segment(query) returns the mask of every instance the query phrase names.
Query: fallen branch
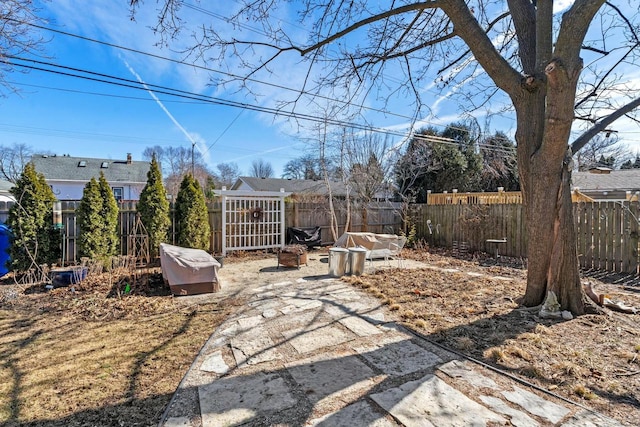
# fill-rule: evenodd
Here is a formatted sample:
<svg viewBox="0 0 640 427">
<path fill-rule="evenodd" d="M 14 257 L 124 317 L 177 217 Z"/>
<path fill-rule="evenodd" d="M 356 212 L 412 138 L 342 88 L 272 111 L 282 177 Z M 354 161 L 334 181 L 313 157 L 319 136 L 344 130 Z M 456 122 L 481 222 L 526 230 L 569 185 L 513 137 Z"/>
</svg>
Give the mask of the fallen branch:
<svg viewBox="0 0 640 427">
<path fill-rule="evenodd" d="M 635 307 L 629 306 L 624 303 L 625 302 L 611 300 L 606 294 L 599 294 L 595 292 L 591 283 L 592 282 L 587 281 L 583 286 L 585 292 L 595 303 L 599 305 L 610 309 L 616 311 L 629 314 L 637 314 L 639 310 Z"/>
</svg>

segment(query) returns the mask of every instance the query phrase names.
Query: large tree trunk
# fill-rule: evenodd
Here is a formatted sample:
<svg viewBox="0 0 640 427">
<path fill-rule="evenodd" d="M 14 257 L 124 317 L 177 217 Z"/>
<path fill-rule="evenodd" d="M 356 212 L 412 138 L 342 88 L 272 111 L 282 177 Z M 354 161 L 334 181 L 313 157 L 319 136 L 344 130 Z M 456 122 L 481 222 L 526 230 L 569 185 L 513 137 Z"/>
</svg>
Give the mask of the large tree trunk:
<svg viewBox="0 0 640 427">
<path fill-rule="evenodd" d="M 570 185 L 571 173 L 571 156 L 568 150 L 568 139 L 573 119 L 573 101 L 575 97 L 575 69 L 567 71 L 559 60 L 553 60 L 545 70 L 547 77 L 546 85 L 533 79 L 524 82 L 520 97 L 514 100 L 518 117 L 518 128 L 516 135 L 521 183 L 524 196 L 528 242 L 527 250 L 528 264 L 527 287 L 522 304 L 529 306 L 541 305 L 549 292 L 554 292 L 563 310 L 569 310 L 577 315 L 585 313 L 584 298 L 580 283 Z"/>
</svg>

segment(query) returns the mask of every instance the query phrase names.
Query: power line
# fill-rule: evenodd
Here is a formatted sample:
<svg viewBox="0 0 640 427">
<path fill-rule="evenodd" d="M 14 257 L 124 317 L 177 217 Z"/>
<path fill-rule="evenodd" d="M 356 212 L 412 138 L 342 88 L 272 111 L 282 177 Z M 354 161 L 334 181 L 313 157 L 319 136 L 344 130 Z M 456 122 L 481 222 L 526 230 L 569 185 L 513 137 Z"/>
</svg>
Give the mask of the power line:
<svg viewBox="0 0 640 427">
<path fill-rule="evenodd" d="M 283 117 L 320 122 L 326 122 L 336 125 L 349 127 L 354 129 L 372 131 L 393 136 L 406 137 L 405 133 L 396 132 L 371 126 L 327 119 L 307 114 L 291 112 L 265 107 L 260 107 L 250 104 L 234 102 L 220 98 L 206 97 L 197 93 L 189 92 L 157 85 L 148 85 L 172 92 L 185 94 L 187 99 L 208 103 L 218 103 L 225 106 L 232 106 L 272 114 Z M 22 23 L 41 29 L 95 43 L 179 64 L 193 67 L 212 72 L 222 74 L 235 79 L 241 79 L 281 89 L 340 103 L 348 107 L 352 103 L 280 85 L 251 78 L 246 79 L 237 75 L 203 66 L 162 56 L 83 36 L 27 22 Z M 49 66 L 58 67 L 69 70 L 117 80 L 127 83 L 119 86 L 139 89 L 128 84 L 138 85 L 137 81 L 85 70 L 48 63 Z M 363 106 L 359 106 L 364 109 L 394 116 L 412 121 L 415 118 L 384 110 Z M 40 69 L 40 71 L 52 72 L 109 84 L 115 83 L 89 77 L 64 73 L 52 70 Z M 204 9 L 189 5 L 187 6 L 204 13 L 210 13 Z M 32 67 L 21 64 L 14 64 L 28 68 L 37 69 L 39 67 Z M 453 127 L 458 130 L 469 132 L 469 129 Z M 158 92 L 171 96 L 178 96 L 173 93 Z M 43 64 L 47 64 L 43 61 L 27 60 Z M 450 125 L 435 125 L 452 128 Z M 227 20 L 223 17 L 215 16 L 219 19 Z"/>
<path fill-rule="evenodd" d="M 158 59 L 207 71 L 218 74 L 224 75 L 233 79 L 251 82 L 289 91 L 300 95 L 304 95 L 342 104 L 344 106 L 352 106 L 353 104 L 349 102 L 319 94 L 315 94 L 310 92 L 252 78 L 248 78 L 231 73 L 201 65 L 195 64 L 148 52 L 84 36 L 61 30 L 11 18 L 6 18 L 9 20 L 31 26 L 35 28 L 94 43 Z M 359 105 L 358 107 L 366 110 L 396 117 L 413 122 L 414 117 L 409 116 L 393 112 L 388 110 Z M 185 6 L 228 22 L 227 18 L 209 11 L 203 8 L 184 3 Z M 430 125 L 453 128 L 449 125 L 427 122 L 419 120 Z M 245 24 L 242 24 L 252 31 L 264 34 L 264 33 Z M 469 131 L 463 128 L 454 127 L 455 129 L 467 132 Z"/>
<path fill-rule="evenodd" d="M 381 128 L 376 128 L 360 124 L 334 119 L 289 111 L 281 111 L 273 108 L 238 102 L 176 89 L 165 86 L 148 83 L 141 83 L 137 81 L 107 74 L 94 72 L 78 68 L 68 67 L 49 62 L 36 60 L 12 57 L 20 61 L 29 62 L 56 68 L 60 68 L 67 71 L 62 71 L 12 62 L 4 61 L 14 66 L 76 78 L 132 89 L 148 91 L 143 85 L 154 88 L 155 93 L 198 101 L 204 104 L 214 104 L 239 108 L 243 111 L 248 109 L 273 115 L 277 117 L 283 117 L 319 123 L 326 123 L 362 131 L 369 131 L 385 135 L 407 138 L 407 134 L 403 132 L 392 131 Z M 460 145 L 457 141 L 449 138 L 437 137 L 429 137 L 429 141 L 453 145 Z M 504 147 L 488 144 L 481 144 L 484 148 L 505 152 Z M 418 139 L 426 139 L 421 135 L 412 136 Z M 208 149 L 212 147 L 216 140 Z M 83 75 L 77 73 L 89 74 Z"/>
<path fill-rule="evenodd" d="M 201 101 L 213 104 L 233 107 L 271 114 L 277 117 L 291 118 L 319 123 L 326 123 L 337 126 L 341 126 L 364 131 L 371 131 L 398 136 L 405 136 L 405 134 L 386 130 L 356 123 L 302 113 L 280 110 L 275 108 L 240 102 L 171 88 L 155 84 L 145 83 L 148 87 L 153 87 L 155 93 Z M 32 62 L 42 65 L 63 69 L 68 71 L 61 71 L 40 66 L 30 65 L 7 61 L 3 61 L 10 65 L 64 76 L 77 78 L 131 89 L 148 91 L 139 82 L 102 73 L 62 66 L 49 62 L 18 58 L 21 61 Z M 82 75 L 77 72 L 85 73 L 89 75 Z"/>
<path fill-rule="evenodd" d="M 353 105 L 351 103 L 338 99 L 319 94 L 315 94 L 307 91 L 301 90 L 278 84 L 264 81 L 249 77 L 249 78 L 205 66 L 187 62 L 180 60 L 127 47 L 113 43 L 107 42 L 84 36 L 28 22 L 7 18 L 9 20 L 27 25 L 43 30 L 110 47 L 166 61 L 199 69 L 201 70 L 223 75 L 233 79 L 255 83 L 264 85 L 294 93 L 304 95 L 342 104 L 342 105 L 347 106 Z M 372 111 L 393 116 L 407 120 L 412 120 L 412 117 L 373 107 L 361 106 L 361 108 Z"/>
</svg>

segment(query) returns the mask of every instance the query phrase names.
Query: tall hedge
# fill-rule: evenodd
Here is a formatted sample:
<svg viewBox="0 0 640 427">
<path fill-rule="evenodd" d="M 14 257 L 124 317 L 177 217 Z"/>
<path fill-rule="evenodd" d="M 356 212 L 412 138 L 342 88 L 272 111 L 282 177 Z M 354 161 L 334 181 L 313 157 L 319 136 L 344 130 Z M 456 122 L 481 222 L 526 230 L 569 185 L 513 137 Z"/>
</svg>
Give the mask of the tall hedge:
<svg viewBox="0 0 640 427">
<path fill-rule="evenodd" d="M 102 207 L 101 211 L 103 223 L 103 231 L 105 235 L 105 255 L 110 256 L 116 256 L 119 252 L 118 221 L 119 207 L 112 190 L 103 173 L 101 171 L 98 182 L 102 201 Z"/>
<path fill-rule="evenodd" d="M 170 209 L 165 188 L 163 184 L 161 171 L 154 154 L 152 159 L 149 172 L 147 174 L 147 182 L 141 193 L 137 206 L 137 211 L 149 237 L 149 248 L 151 256 L 158 256 L 160 243 L 167 241 L 168 231 L 171 222 L 169 214 Z"/>
<path fill-rule="evenodd" d="M 210 229 L 208 215 L 208 211 L 203 191 L 198 182 L 192 175 L 188 174 L 182 180 L 175 204 L 175 210 L 177 238 L 176 239 L 179 246 L 187 247 L 206 250 L 210 250 Z"/>
<path fill-rule="evenodd" d="M 80 204 L 77 210 L 77 216 L 80 233 L 78 240 L 78 252 L 81 257 L 89 257 L 95 259 L 105 259 L 118 254 L 119 240 L 117 232 L 118 218 L 118 206 L 112 190 L 101 171 L 98 181 L 93 177 L 85 186 Z"/>
<path fill-rule="evenodd" d="M 10 264 L 11 268 L 16 271 L 24 271 L 41 264 L 50 264 L 58 261 L 61 253 L 61 232 L 53 228 L 53 204 L 56 198 L 42 174 L 37 173 L 33 164 L 29 162 L 25 167 L 20 177 L 11 191 L 16 201 L 9 211 L 7 223 L 12 232 L 10 255 L 11 259 Z"/>
<path fill-rule="evenodd" d="M 78 255 L 81 257 L 88 257 L 94 259 L 104 258 L 107 239 L 103 232 L 104 228 L 102 213 L 103 202 L 98 181 L 92 177 L 90 181 L 85 185 L 82 198 L 76 212 L 79 229 L 78 244 Z"/>
</svg>

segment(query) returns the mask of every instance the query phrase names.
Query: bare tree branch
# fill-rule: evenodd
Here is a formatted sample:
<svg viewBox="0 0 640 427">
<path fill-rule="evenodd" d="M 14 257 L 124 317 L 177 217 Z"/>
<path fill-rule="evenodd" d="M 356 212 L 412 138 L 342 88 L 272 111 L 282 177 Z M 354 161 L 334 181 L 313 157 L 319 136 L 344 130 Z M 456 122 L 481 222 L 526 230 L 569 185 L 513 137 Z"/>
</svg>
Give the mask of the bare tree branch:
<svg viewBox="0 0 640 427">
<path fill-rule="evenodd" d="M 599 121 L 592 127 L 577 138 L 571 145 L 571 153 L 575 154 L 582 148 L 594 137 L 599 133 L 605 130 L 610 125 L 618 119 L 632 111 L 640 106 L 640 97 L 639 97 L 625 105 Z"/>
<path fill-rule="evenodd" d="M 4 0 L 0 6 L 0 86 L 13 92 L 16 89 L 6 80 L 6 74 L 13 72 L 15 67 L 11 62 L 5 59 L 12 56 L 30 55 L 34 55 L 38 56 L 42 54 L 42 48 L 47 40 L 38 33 L 32 25 L 44 21 L 37 14 L 39 10 L 36 6 L 34 0 Z M 0 94 L 4 93 L 0 90 Z"/>
</svg>

